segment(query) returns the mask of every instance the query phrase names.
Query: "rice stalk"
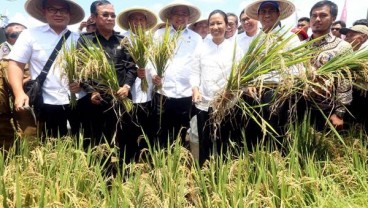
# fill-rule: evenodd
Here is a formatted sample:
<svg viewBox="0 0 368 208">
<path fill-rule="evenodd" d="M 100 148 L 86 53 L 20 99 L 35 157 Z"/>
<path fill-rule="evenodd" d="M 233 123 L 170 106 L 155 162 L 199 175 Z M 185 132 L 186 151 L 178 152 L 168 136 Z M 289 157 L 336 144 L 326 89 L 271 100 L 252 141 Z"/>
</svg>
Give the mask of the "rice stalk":
<svg viewBox="0 0 368 208">
<path fill-rule="evenodd" d="M 134 61 L 137 65 L 139 69 L 146 69 L 147 64 L 149 59 L 149 49 L 151 48 L 152 42 L 152 33 L 150 32 L 145 32 L 143 28 L 139 26 L 140 27 L 135 27 L 131 25 L 131 29 L 132 27 L 135 33 L 131 32 L 129 38 L 124 39 L 121 44 L 125 46 L 130 54 Z M 143 92 L 147 92 L 148 88 L 148 83 L 146 77 L 142 78 L 140 78 L 141 80 L 141 88 Z"/>
<path fill-rule="evenodd" d="M 177 43 L 179 38 L 181 34 L 181 32 L 175 31 L 172 35 L 171 32 L 171 27 L 166 27 L 162 37 L 153 41 L 151 49 L 150 48 L 149 59 L 153 66 L 156 71 L 158 76 L 162 78 L 164 76 L 168 61 L 172 58 L 174 54 L 177 47 Z M 163 86 L 159 86 L 158 89 L 159 90 Z"/>
<path fill-rule="evenodd" d="M 69 48 L 66 44 L 63 45 L 62 50 L 62 57 L 60 61 L 63 69 L 64 69 L 63 72 L 62 76 L 66 76 L 69 82 L 70 83 L 75 82 L 79 82 L 80 78 L 78 69 L 79 63 L 79 59 L 75 43 L 72 42 Z M 77 104 L 77 99 L 75 93 L 71 92 L 70 97 L 70 104 L 71 108 L 75 108 Z"/>
<path fill-rule="evenodd" d="M 109 63 L 104 52 L 100 43 L 97 45 L 93 44 L 90 40 L 86 39 L 86 46 L 82 46 L 78 54 L 80 61 L 79 63 L 82 70 L 82 75 L 84 79 L 88 80 L 92 80 L 94 84 L 93 86 L 98 92 L 102 92 L 103 95 L 112 97 L 113 106 L 118 103 L 122 104 L 125 110 L 125 112 L 130 113 L 133 108 L 133 104 L 131 100 L 127 97 L 120 97 L 115 94 L 120 88 L 117 75 L 114 65 Z"/>
</svg>

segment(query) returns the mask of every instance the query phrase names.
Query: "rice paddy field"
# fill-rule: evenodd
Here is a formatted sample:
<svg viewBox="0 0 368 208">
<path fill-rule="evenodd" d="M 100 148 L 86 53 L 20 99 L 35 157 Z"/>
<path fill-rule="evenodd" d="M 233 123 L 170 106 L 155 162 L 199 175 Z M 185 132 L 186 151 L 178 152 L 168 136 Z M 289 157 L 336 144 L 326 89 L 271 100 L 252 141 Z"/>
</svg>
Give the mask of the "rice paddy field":
<svg viewBox="0 0 368 208">
<path fill-rule="evenodd" d="M 213 157 L 201 169 L 197 166 L 190 152 L 177 142 L 165 148 L 149 147 L 141 156 L 140 162 L 120 165 L 118 161 L 111 162 L 111 158 L 117 153 L 115 149 L 103 144 L 92 149 L 85 150 L 81 141 L 75 138 L 48 139 L 42 142 L 37 141 L 29 142 L 25 140 L 17 141 L 15 146 L 8 151 L 3 150 L 0 154 L 0 207 L 150 207 L 335 207 L 368 207 L 368 167 L 367 136 L 355 126 L 349 130 L 336 134 L 332 132 L 315 132 L 307 123 L 291 127 L 285 139 L 285 151 L 281 152 L 274 150 L 267 144 L 256 146 L 252 152 L 234 146 L 223 156 Z"/>
</svg>

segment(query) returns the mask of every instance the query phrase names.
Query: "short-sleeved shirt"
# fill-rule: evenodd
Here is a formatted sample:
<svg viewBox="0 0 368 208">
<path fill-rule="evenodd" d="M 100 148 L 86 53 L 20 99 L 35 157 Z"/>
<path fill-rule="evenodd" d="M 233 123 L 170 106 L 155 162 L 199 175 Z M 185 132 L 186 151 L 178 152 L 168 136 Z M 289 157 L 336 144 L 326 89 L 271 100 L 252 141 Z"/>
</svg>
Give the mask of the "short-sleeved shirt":
<svg viewBox="0 0 368 208">
<path fill-rule="evenodd" d="M 59 41 L 68 30 L 67 28 L 58 35 L 49 25 L 44 25 L 25 30 L 21 33 L 9 55 L 9 59 L 25 64 L 29 62 L 29 67 L 32 80 L 36 79 L 41 72 L 55 47 Z M 57 59 L 63 54 L 59 53 L 58 57 L 54 61 L 49 71 L 45 81 L 42 87 L 43 93 L 44 103 L 52 105 L 64 105 L 70 103 L 70 99 L 69 82 L 62 68 L 62 63 Z M 72 32 L 69 37 L 64 43 L 64 47 L 70 47 L 72 43 L 76 44 L 80 34 Z M 76 94 L 77 98 L 85 96 L 86 92 L 82 91 Z"/>
</svg>

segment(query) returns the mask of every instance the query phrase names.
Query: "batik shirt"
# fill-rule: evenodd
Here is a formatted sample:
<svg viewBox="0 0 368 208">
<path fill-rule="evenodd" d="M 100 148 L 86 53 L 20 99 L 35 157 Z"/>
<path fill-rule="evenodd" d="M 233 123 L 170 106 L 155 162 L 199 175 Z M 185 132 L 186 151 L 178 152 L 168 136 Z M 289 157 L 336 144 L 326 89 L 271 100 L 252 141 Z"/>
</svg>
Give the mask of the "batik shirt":
<svg viewBox="0 0 368 208">
<path fill-rule="evenodd" d="M 351 82 L 347 79 L 342 79 L 336 83 L 332 83 L 331 87 L 326 86 L 327 89 L 331 89 L 331 96 L 316 96 L 315 99 L 317 102 L 318 107 L 324 110 L 333 109 L 333 113 L 341 117 L 343 116 L 346 111 L 345 106 L 350 104 L 352 100 L 352 87 Z M 311 62 L 314 67 L 319 68 L 326 63 L 336 56 L 339 56 L 343 54 L 352 52 L 352 48 L 349 43 L 341 39 L 336 37 L 329 33 L 320 41 L 313 44 L 313 47 L 318 47 L 319 51 L 315 55 Z M 308 40 L 313 40 L 313 35 L 310 39 Z"/>
</svg>

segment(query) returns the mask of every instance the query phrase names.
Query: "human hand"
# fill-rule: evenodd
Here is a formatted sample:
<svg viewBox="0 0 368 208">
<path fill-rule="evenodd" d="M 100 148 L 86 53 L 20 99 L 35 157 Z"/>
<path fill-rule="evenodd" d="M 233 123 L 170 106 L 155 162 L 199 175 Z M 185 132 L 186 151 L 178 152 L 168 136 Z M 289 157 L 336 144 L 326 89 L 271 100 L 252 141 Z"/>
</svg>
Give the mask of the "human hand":
<svg viewBox="0 0 368 208">
<path fill-rule="evenodd" d="M 156 75 L 154 75 L 152 81 L 153 79 L 153 83 L 157 86 L 161 86 L 162 84 L 162 78 L 160 76 Z"/>
<path fill-rule="evenodd" d="M 197 103 L 202 101 L 202 97 L 200 93 L 198 88 L 196 87 L 195 86 L 192 90 L 192 101 L 193 103 Z"/>
<path fill-rule="evenodd" d="M 23 92 L 24 93 L 22 93 L 15 97 L 14 106 L 16 111 L 19 111 L 24 109 L 28 107 L 29 107 L 29 99 L 28 95 Z"/>
<path fill-rule="evenodd" d="M 140 78 L 145 78 L 146 77 L 145 70 L 144 68 L 139 68 L 137 71 L 137 76 Z"/>
<path fill-rule="evenodd" d="M 91 98 L 91 102 L 96 105 L 99 105 L 103 99 L 102 98 L 100 94 L 101 93 L 96 92 L 92 92 Z"/>
<path fill-rule="evenodd" d="M 69 84 L 69 89 L 71 93 L 76 93 L 80 92 L 81 89 L 80 84 L 79 82 L 73 82 Z"/>
</svg>

